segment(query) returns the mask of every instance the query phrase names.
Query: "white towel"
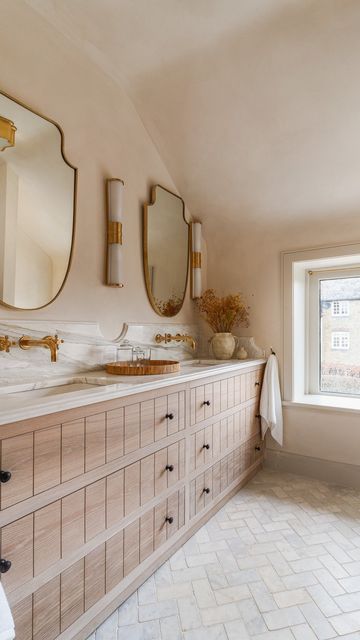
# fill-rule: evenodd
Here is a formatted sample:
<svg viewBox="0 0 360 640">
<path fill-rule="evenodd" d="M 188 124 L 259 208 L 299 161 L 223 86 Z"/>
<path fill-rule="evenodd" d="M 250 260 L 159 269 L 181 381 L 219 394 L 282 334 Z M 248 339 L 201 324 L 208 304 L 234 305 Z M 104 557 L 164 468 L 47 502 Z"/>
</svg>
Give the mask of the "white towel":
<svg viewBox="0 0 360 640">
<path fill-rule="evenodd" d="M 11 612 L 5 593 L 0 582 L 0 640 L 13 640 L 15 637 L 14 621 Z"/>
<path fill-rule="evenodd" d="M 277 441 L 279 445 L 283 446 L 283 427 L 282 406 L 279 379 L 278 364 L 276 354 L 271 354 L 266 365 L 261 393 L 260 406 L 261 423 L 262 437 L 264 438 L 267 430 L 270 429 L 272 437 Z"/>
</svg>

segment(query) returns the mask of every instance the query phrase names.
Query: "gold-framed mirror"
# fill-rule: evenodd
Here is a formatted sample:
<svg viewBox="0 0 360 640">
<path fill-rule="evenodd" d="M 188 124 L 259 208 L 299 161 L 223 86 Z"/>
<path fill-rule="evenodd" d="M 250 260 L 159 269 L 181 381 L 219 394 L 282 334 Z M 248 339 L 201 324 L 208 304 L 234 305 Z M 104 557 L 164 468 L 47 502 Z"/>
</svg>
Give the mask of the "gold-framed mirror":
<svg viewBox="0 0 360 640">
<path fill-rule="evenodd" d="M 179 196 L 159 185 L 154 185 L 151 191 L 151 202 L 144 205 L 143 224 L 143 251 L 145 283 L 149 300 L 154 310 L 161 316 L 170 317 L 174 316 L 181 310 L 185 297 L 188 279 L 189 259 L 190 226 L 185 217 L 185 207 L 183 199 Z"/>
<path fill-rule="evenodd" d="M 0 166 L 0 304 L 15 309 L 33 310 L 47 306 L 59 295 L 65 283 L 70 267 L 74 239 L 77 171 L 65 157 L 63 148 L 64 140 L 63 133 L 58 124 L 4 93 L 0 92 Z"/>
</svg>

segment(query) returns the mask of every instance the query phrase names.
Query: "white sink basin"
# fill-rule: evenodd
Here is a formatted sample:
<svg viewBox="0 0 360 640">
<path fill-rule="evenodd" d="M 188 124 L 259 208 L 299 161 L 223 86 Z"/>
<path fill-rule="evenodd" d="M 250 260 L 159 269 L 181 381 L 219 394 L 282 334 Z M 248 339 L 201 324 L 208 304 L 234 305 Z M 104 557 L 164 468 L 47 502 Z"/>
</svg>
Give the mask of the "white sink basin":
<svg viewBox="0 0 360 640">
<path fill-rule="evenodd" d="M 50 396 L 102 387 L 102 386 L 116 384 L 124 384 L 118 382 L 109 380 L 109 378 L 100 376 L 94 377 L 88 380 L 85 376 L 73 376 L 69 378 L 60 378 L 52 380 L 43 380 L 34 384 L 29 382 L 0 387 L 0 392 L 1 402 L 5 399 L 24 399 L 50 397 Z"/>
<path fill-rule="evenodd" d="M 182 367 L 187 367 L 185 366 L 194 367 L 202 367 L 215 366 L 219 366 L 225 364 L 232 361 L 210 360 L 212 359 L 199 359 L 197 360 L 193 360 L 185 361 L 182 363 Z"/>
<path fill-rule="evenodd" d="M 42 388 L 34 389 L 30 389 L 23 391 L 15 391 L 7 395 L 17 400 L 35 398 L 42 398 L 56 395 L 88 389 L 95 388 L 99 386 L 98 384 L 86 383 L 82 383 L 73 382 L 69 383 L 61 384 L 54 386 L 50 386 Z"/>
</svg>

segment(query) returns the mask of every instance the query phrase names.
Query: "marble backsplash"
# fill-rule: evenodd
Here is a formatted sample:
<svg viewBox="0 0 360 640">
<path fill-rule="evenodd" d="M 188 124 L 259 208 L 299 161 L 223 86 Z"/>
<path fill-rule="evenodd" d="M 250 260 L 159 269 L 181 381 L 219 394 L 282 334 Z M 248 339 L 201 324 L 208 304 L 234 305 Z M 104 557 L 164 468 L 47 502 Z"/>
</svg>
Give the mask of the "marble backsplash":
<svg viewBox="0 0 360 640">
<path fill-rule="evenodd" d="M 119 359 L 129 359 L 132 347 L 142 347 L 151 348 L 152 358 L 186 360 L 196 357 L 196 353 L 187 344 L 171 343 L 167 345 L 157 345 L 153 339 L 157 333 L 187 333 L 194 337 L 200 350 L 201 346 L 198 326 L 194 325 L 167 323 L 138 324 L 134 323 L 124 324 L 118 337 L 113 340 L 104 338 L 97 323 L 87 322 L 73 322 L 34 320 L 18 321 L 0 322 L 0 335 L 7 335 L 16 343 L 22 335 L 30 335 L 33 339 L 56 334 L 65 341 L 60 346 L 56 363 L 50 363 L 50 350 L 40 347 L 22 350 L 17 346 L 13 346 L 8 353 L 0 351 L 0 384 L 10 384 L 43 379 L 44 377 L 69 375 L 103 368 L 104 364 Z"/>
<path fill-rule="evenodd" d="M 131 351 L 133 347 L 145 348 L 146 352 L 151 348 L 151 357 L 157 359 L 190 360 L 197 357 L 211 358 L 212 354 L 208 339 L 196 324 L 156 323 L 143 324 L 135 323 L 124 324 L 118 336 L 112 340 L 107 339 L 102 335 L 99 325 L 94 322 L 80 322 L 28 320 L 4 322 L 0 320 L 0 335 L 7 335 L 16 343 L 23 334 L 36 338 L 57 334 L 64 342 L 60 346 L 56 363 L 51 363 L 49 350 L 42 347 L 35 347 L 25 351 L 16 346 L 11 347 L 10 353 L 0 351 L 0 385 L 38 381 L 48 377 L 67 376 L 102 369 L 106 363 L 121 360 L 131 359 Z M 190 335 L 195 339 L 197 347 L 195 352 L 185 343 L 155 344 L 155 337 L 157 333 L 186 334 Z M 244 346 L 250 358 L 264 357 L 264 350 L 256 345 L 254 338 L 242 337 L 238 339 L 238 346 Z"/>
</svg>

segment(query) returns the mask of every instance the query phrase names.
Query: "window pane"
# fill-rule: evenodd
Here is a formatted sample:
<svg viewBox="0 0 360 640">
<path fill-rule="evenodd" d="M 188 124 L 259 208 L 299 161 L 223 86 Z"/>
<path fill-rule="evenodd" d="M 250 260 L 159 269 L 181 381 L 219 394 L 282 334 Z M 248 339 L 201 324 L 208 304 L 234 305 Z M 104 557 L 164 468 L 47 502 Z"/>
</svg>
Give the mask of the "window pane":
<svg viewBox="0 0 360 640">
<path fill-rule="evenodd" d="M 345 278 L 327 279 L 320 280 L 320 360 L 321 366 L 320 373 L 320 388 L 322 392 L 360 395 L 360 277 L 349 277 Z"/>
</svg>

